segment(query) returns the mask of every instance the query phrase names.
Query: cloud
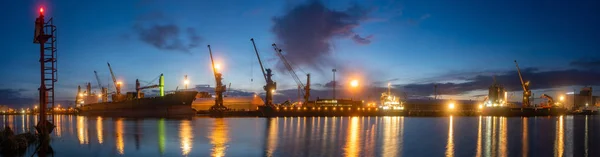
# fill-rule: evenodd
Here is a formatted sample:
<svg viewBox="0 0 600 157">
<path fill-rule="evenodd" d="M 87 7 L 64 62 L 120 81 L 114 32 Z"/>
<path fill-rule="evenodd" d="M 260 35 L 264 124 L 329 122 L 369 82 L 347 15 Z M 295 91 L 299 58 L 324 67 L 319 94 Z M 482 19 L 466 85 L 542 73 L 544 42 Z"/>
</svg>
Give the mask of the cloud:
<svg viewBox="0 0 600 157">
<path fill-rule="evenodd" d="M 542 71 L 536 68 L 527 68 L 522 70 L 523 79 L 531 81 L 530 89 L 533 90 L 554 88 L 567 86 L 582 85 L 600 85 L 600 71 L 574 69 Z M 413 84 L 397 85 L 398 88 L 401 88 L 405 91 L 417 95 L 429 96 L 433 94 L 434 85 L 438 84 L 438 93 L 450 95 L 464 94 L 471 91 L 482 90 L 487 90 L 493 81 L 493 75 L 474 75 L 465 78 L 464 82 L 458 83 L 453 83 L 449 82 L 445 83 L 417 83 Z M 496 77 L 497 82 L 505 87 L 508 91 L 518 91 L 522 90 L 521 83 L 517 71 L 507 71 L 497 74 Z"/>
<path fill-rule="evenodd" d="M 572 61 L 571 63 L 570 61 L 570 65 L 576 67 L 588 69 L 595 68 L 600 68 L 600 59 L 593 58 L 589 58 L 585 59 L 582 58 L 582 59 Z"/>
<path fill-rule="evenodd" d="M 323 87 L 329 88 L 333 88 L 334 84 L 334 81 L 330 81 L 326 83 L 325 83 Z M 339 84 L 339 80 L 338 83 L 336 86 L 337 87 L 341 86 Z"/>
<path fill-rule="evenodd" d="M 6 105 L 10 107 L 17 108 L 19 108 L 34 105 L 32 104 L 36 103 L 37 99 L 23 97 L 21 96 L 21 92 L 25 92 L 27 90 L 21 89 L 0 89 L 0 105 Z"/>
<path fill-rule="evenodd" d="M 141 15 L 136 21 L 133 27 L 135 33 L 139 40 L 156 48 L 160 50 L 177 51 L 189 53 L 191 49 L 198 47 L 201 41 L 201 37 L 197 34 L 195 29 L 190 27 L 185 28 L 174 23 L 169 20 L 163 13 L 159 12 L 152 12 L 147 14 Z"/>
<path fill-rule="evenodd" d="M 328 8 L 318 1 L 311 1 L 311 2 L 293 7 L 281 17 L 273 17 L 274 24 L 271 30 L 276 36 L 279 43 L 285 54 L 286 59 L 298 66 L 308 66 L 320 70 L 322 66 L 330 66 L 334 63 L 332 58 L 330 58 L 332 45 L 329 40 L 336 38 L 342 38 L 351 39 L 360 44 L 369 44 L 374 36 L 370 35 L 363 38 L 354 31 L 355 28 L 359 27 L 361 23 L 368 19 L 368 15 L 371 11 L 355 4 L 344 11 L 336 11 Z M 279 66 L 280 70 L 285 67 Z"/>
<path fill-rule="evenodd" d="M 364 37 L 364 38 L 360 36 L 357 34 L 356 34 L 352 37 L 353 41 L 355 41 L 357 43 L 365 45 L 370 44 L 373 37 L 373 35 L 368 35 L 370 36 Z"/>
</svg>

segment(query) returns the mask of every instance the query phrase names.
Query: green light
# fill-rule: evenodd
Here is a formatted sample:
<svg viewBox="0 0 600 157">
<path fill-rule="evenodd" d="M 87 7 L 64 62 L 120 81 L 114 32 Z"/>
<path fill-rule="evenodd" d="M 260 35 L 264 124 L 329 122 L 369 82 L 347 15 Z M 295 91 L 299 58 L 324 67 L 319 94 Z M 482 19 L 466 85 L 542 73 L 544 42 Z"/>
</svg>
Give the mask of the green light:
<svg viewBox="0 0 600 157">
<path fill-rule="evenodd" d="M 162 73 L 159 80 L 159 85 L 160 95 L 162 98 L 165 94 L 164 93 L 164 76 Z"/>
</svg>

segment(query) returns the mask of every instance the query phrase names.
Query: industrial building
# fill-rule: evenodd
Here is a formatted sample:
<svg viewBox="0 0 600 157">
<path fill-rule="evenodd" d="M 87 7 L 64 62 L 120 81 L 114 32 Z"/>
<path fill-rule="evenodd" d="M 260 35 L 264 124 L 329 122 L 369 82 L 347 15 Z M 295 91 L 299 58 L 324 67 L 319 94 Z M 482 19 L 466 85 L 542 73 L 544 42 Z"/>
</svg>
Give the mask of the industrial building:
<svg viewBox="0 0 600 157">
<path fill-rule="evenodd" d="M 600 103 L 598 103 L 598 96 L 593 96 L 592 93 L 592 87 L 584 87 L 577 93 L 574 92 L 571 96 L 571 93 L 567 98 L 567 102 L 572 102 L 571 109 L 575 110 L 579 110 L 587 108 L 592 108 L 600 106 Z"/>
<path fill-rule="evenodd" d="M 264 102 L 260 97 L 256 96 L 249 96 L 247 97 L 223 97 L 223 105 L 229 109 L 232 110 L 240 111 L 241 110 L 246 111 L 250 111 L 257 110 L 258 105 L 264 105 Z M 196 98 L 196 99 L 192 104 L 192 108 L 197 111 L 208 111 L 215 103 L 215 99 L 211 97 L 207 98 L 205 97 L 203 98 Z"/>
</svg>

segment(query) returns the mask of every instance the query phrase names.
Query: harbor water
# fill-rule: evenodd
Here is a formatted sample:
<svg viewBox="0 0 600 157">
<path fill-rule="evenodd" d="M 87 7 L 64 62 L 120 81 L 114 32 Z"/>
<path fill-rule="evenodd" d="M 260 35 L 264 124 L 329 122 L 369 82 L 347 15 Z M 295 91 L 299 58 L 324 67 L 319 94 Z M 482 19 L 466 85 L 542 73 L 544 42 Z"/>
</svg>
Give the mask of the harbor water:
<svg viewBox="0 0 600 157">
<path fill-rule="evenodd" d="M 130 156 L 137 157 L 160 156 L 318 156 L 600 156 L 600 116 L 570 116 L 548 117 L 487 117 L 483 116 L 463 117 L 290 117 L 268 118 L 220 118 L 198 117 L 183 119 L 133 119 L 102 117 L 90 117 L 71 115 L 58 115 L 54 117 L 56 127 L 52 134 L 51 144 L 56 156 Z M 37 122 L 36 116 L 28 115 L 1 115 L 3 127 L 8 126 L 16 133 L 31 131 Z M 30 156 L 35 152 L 30 148 L 24 156 Z"/>
</svg>

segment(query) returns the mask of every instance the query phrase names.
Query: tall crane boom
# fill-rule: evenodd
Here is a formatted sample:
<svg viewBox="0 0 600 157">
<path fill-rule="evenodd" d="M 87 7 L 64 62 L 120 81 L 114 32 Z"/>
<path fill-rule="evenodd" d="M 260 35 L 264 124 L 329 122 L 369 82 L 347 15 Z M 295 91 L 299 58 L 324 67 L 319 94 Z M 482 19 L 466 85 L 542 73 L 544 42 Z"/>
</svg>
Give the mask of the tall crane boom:
<svg viewBox="0 0 600 157">
<path fill-rule="evenodd" d="M 98 84 L 98 88 L 101 88 L 102 90 L 102 85 L 99 77 L 97 73 L 97 71 L 94 71 L 96 79 Z"/>
<path fill-rule="evenodd" d="M 276 82 L 273 81 L 271 77 L 273 76 L 271 69 L 264 69 L 262 62 L 259 55 L 253 38 L 251 38 L 252 43 L 260 65 L 263 75 L 264 78 L 266 82 L 266 85 L 262 87 L 264 89 L 266 93 L 265 100 L 265 106 L 269 107 L 273 107 L 273 94 L 276 88 Z"/>
<path fill-rule="evenodd" d="M 307 74 L 307 85 L 305 86 L 302 82 L 297 75 L 295 71 L 291 65 L 284 56 L 281 49 L 277 47 L 277 46 L 275 43 L 271 45 L 275 51 L 277 55 L 288 71 L 288 72 L 292 77 L 299 87 L 305 90 L 304 94 L 303 92 L 302 94 L 304 98 L 304 103 L 308 102 L 308 100 L 310 93 L 310 87 L 308 86 L 309 82 L 310 76 L 311 75 Z"/>
<path fill-rule="evenodd" d="M 226 88 L 226 87 L 222 82 L 222 74 L 218 72 L 215 66 L 210 45 L 207 45 L 209 51 L 210 57 L 211 62 L 214 76 L 216 83 L 215 90 L 215 94 L 216 98 L 215 99 L 215 105 L 211 106 L 210 111 L 214 111 L 221 112 L 227 110 L 223 103 L 223 92 L 225 92 Z"/>
<path fill-rule="evenodd" d="M 525 83 L 522 77 L 522 75 L 520 71 L 520 69 L 516 60 L 513 62 L 515 62 L 517 70 L 518 70 L 518 74 L 522 85 L 524 91 L 527 90 L 525 86 Z"/>
<path fill-rule="evenodd" d="M 107 64 L 109 68 L 112 78 L 114 86 L 115 86 L 115 90 L 117 95 L 120 95 L 121 91 L 120 90 L 120 85 L 117 81 L 112 69 L 110 63 L 107 62 Z"/>
<path fill-rule="evenodd" d="M 256 54 L 259 62 L 259 66 L 260 65 L 263 76 L 266 82 L 268 83 L 267 74 L 266 76 L 265 70 L 263 66 L 262 62 L 258 53 L 255 43 L 253 38 L 251 38 L 252 43 Z"/>
<path fill-rule="evenodd" d="M 278 48 L 276 44 L 272 44 L 272 46 L 274 49 L 277 55 L 288 71 L 289 73 L 297 84 L 303 88 L 304 88 L 305 85 L 302 82 L 297 75 L 295 71 L 292 67 L 291 65 L 284 56 L 283 57 L 282 50 L 279 48 Z"/>
<path fill-rule="evenodd" d="M 531 104 L 530 98 L 532 93 L 531 92 L 529 88 L 530 81 L 524 81 L 524 80 L 520 71 L 520 69 L 516 60 L 515 59 L 516 69 L 517 67 L 519 77 L 522 85 L 523 91 L 523 107 L 529 107 Z"/>
</svg>

